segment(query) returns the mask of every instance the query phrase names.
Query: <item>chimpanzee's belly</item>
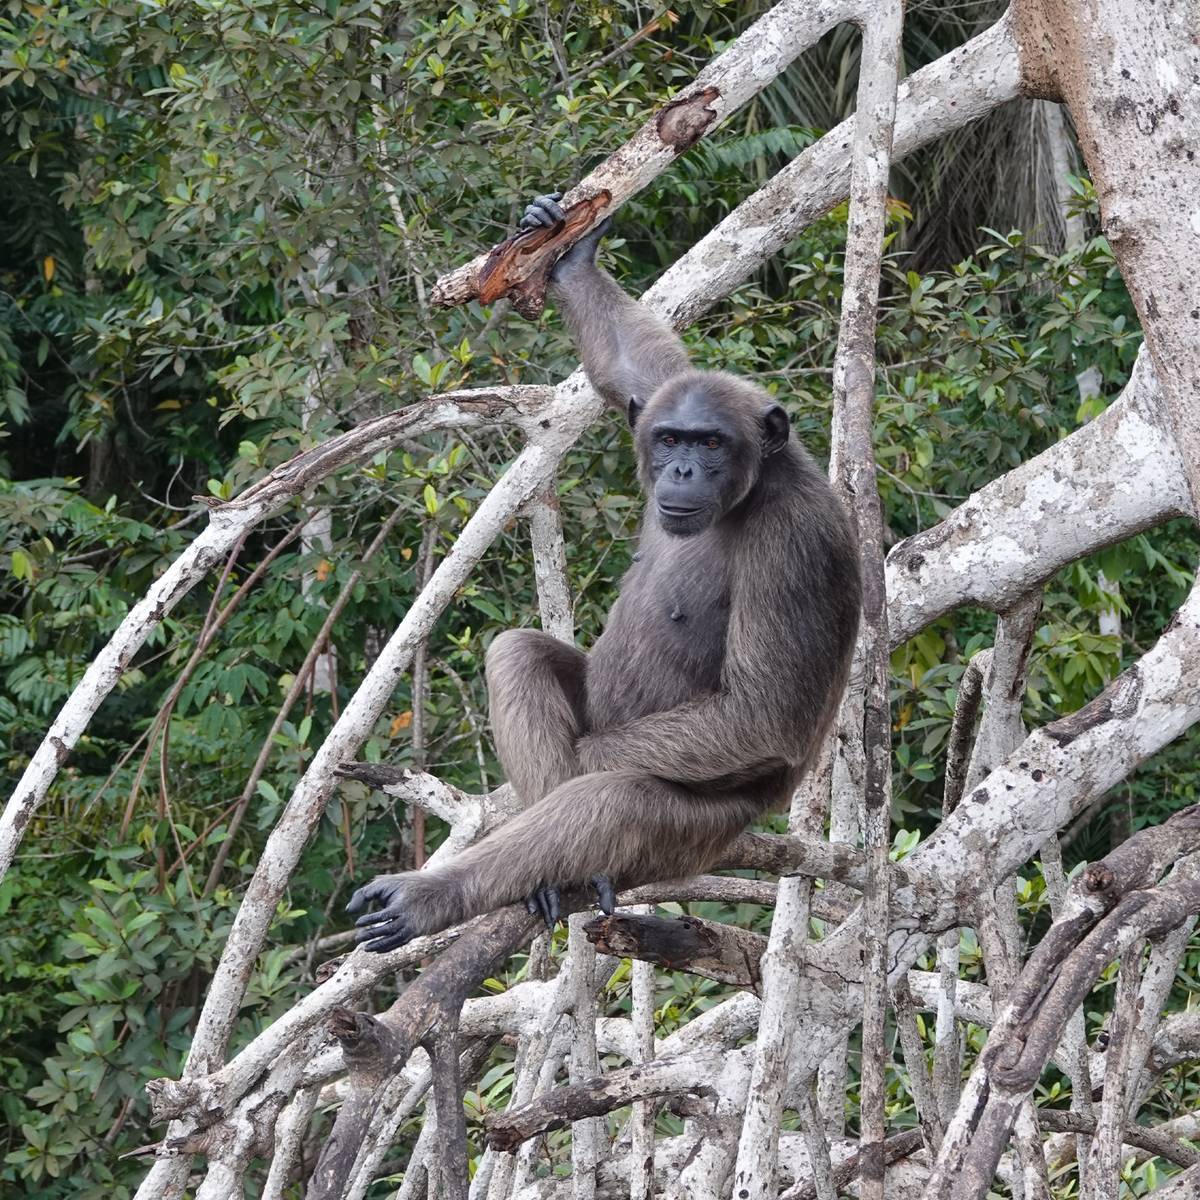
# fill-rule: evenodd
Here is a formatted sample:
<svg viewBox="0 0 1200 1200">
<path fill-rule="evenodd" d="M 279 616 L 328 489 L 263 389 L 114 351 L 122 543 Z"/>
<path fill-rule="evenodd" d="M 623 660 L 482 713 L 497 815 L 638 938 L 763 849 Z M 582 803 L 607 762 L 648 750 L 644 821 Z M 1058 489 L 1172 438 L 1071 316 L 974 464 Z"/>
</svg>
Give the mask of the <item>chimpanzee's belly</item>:
<svg viewBox="0 0 1200 1200">
<path fill-rule="evenodd" d="M 687 539 L 671 537 L 650 526 L 643 533 L 638 557 L 623 579 L 620 594 L 609 615 L 606 629 L 589 654 L 587 672 L 588 725 L 594 732 L 616 727 L 650 713 L 664 711 L 719 690 L 730 610 L 729 562 L 714 530 Z"/>
</svg>

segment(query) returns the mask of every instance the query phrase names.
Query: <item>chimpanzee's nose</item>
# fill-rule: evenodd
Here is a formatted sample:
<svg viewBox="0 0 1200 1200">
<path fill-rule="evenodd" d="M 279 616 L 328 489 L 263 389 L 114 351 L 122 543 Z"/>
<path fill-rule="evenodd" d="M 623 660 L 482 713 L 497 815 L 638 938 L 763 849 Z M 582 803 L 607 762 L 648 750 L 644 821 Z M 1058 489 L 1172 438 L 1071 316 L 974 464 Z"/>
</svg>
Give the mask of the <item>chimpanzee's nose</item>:
<svg viewBox="0 0 1200 1200">
<path fill-rule="evenodd" d="M 675 464 L 673 468 L 673 478 L 677 481 L 690 480 L 693 476 L 693 468 L 691 464 Z"/>
</svg>

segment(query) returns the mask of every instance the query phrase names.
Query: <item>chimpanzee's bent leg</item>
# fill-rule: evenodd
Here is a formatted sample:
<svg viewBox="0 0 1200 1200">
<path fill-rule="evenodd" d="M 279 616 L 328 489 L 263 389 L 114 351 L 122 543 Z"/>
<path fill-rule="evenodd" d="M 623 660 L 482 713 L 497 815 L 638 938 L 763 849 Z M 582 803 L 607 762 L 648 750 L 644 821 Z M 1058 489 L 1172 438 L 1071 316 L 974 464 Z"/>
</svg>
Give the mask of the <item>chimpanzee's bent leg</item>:
<svg viewBox="0 0 1200 1200">
<path fill-rule="evenodd" d="M 593 773 L 571 779 L 440 868 L 380 877 L 354 894 L 349 907 L 354 912 L 375 901 L 383 908 L 359 919 L 356 940 L 374 950 L 392 949 L 416 936 L 437 931 L 541 892 L 584 886 L 597 875 L 609 876 L 621 889 L 670 877 L 685 877 L 708 868 L 745 825 L 766 810 L 773 797 L 749 789 L 741 793 L 705 793 L 634 771 Z"/>
<path fill-rule="evenodd" d="M 497 752 L 507 777 L 525 807 L 535 804 L 565 781 L 581 772 L 574 745 L 584 731 L 586 654 L 545 633 L 533 630 L 510 630 L 495 637 L 488 651 L 486 665 L 490 718 Z"/>
</svg>

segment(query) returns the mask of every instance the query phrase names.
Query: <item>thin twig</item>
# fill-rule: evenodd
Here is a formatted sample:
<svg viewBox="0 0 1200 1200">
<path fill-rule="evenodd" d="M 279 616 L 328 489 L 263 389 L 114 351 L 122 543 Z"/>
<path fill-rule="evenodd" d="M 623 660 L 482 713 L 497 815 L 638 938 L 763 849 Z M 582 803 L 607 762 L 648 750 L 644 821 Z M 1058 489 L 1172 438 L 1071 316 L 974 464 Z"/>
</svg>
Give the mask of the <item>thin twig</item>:
<svg viewBox="0 0 1200 1200">
<path fill-rule="evenodd" d="M 294 525 L 275 545 L 240 585 L 215 619 L 210 622 L 206 616 L 205 627 L 195 647 L 151 724 L 147 736 L 152 739 L 158 729 L 168 722 L 178 698 L 198 663 L 219 631 L 283 550 L 299 536 L 303 525 L 302 521 Z M 135 779 L 123 818 L 120 831 L 123 838 L 127 832 L 140 783 L 151 750 L 149 746 Z M 244 534 L 236 541 L 233 554 L 245 539 Z M 219 587 L 214 590 L 213 603 L 220 596 Z"/>
<path fill-rule="evenodd" d="M 1131 1069 L 1135 1074 L 1137 1065 L 1131 1061 L 1131 1054 L 1137 1042 L 1134 1033 L 1137 1017 L 1137 1001 L 1141 982 L 1144 942 L 1138 940 L 1122 952 L 1109 1032 L 1110 1038 L 1105 1057 L 1104 1090 L 1087 1167 L 1080 1184 L 1080 1200 L 1117 1200 L 1123 1163 L 1121 1152 L 1128 1120 L 1127 1103 L 1130 1091 Z"/>
<path fill-rule="evenodd" d="M 654 1200 L 654 1159 L 655 1105 L 649 1101 L 639 1101 L 633 1105 L 630 1121 L 630 1165 L 629 1176 L 630 1200 Z M 636 1063 L 648 1063 L 654 1060 L 655 967 L 649 962 L 633 961 L 632 966 L 632 1019 Z M 652 915 L 652 905 L 635 906 L 632 911 L 639 915 Z"/>
<path fill-rule="evenodd" d="M 275 739 L 295 704 L 303 694 L 317 662 L 324 651 L 333 627 L 353 595 L 354 589 L 361 578 L 363 569 L 372 559 L 405 511 L 400 505 L 385 521 L 364 553 L 359 566 L 351 574 L 327 614 L 273 721 L 241 793 L 232 810 L 225 836 L 218 848 L 205 885 L 203 895 L 210 896 L 217 886 L 234 839 L 275 747 Z"/>
</svg>

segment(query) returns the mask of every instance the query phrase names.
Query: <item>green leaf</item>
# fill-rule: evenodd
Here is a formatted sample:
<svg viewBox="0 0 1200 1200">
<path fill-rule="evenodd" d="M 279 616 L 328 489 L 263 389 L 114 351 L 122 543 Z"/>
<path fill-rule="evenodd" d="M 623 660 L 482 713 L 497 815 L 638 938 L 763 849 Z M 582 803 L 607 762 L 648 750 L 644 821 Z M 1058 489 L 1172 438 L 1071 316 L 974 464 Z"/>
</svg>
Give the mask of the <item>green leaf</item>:
<svg viewBox="0 0 1200 1200">
<path fill-rule="evenodd" d="M 282 801 L 276 789 L 270 783 L 265 780 L 259 780 L 256 786 L 256 793 L 268 800 L 272 804 L 278 806 L 282 806 Z"/>
<path fill-rule="evenodd" d="M 418 380 L 428 388 L 433 389 L 433 375 L 431 365 L 423 354 L 416 354 L 412 360 L 412 369 Z"/>
</svg>

